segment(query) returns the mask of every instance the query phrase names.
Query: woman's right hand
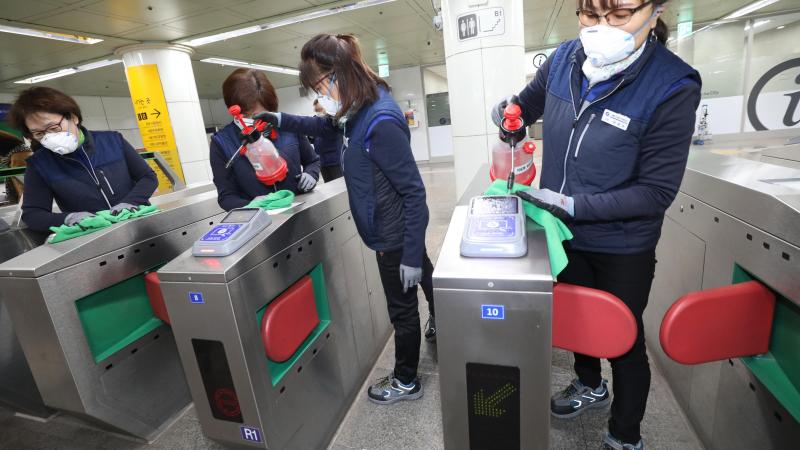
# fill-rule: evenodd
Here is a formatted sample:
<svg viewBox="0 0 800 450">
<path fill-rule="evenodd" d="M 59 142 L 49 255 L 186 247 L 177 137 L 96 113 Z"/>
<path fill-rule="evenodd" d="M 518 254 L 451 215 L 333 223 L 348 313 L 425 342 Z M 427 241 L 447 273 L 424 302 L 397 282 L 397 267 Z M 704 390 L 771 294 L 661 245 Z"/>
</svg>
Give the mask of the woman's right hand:
<svg viewBox="0 0 800 450">
<path fill-rule="evenodd" d="M 503 121 L 505 108 L 510 104 L 515 104 L 521 107 L 518 96 L 516 95 L 512 95 L 505 98 L 499 102 L 492 108 L 491 113 L 491 117 L 494 124 L 498 127 L 500 127 Z"/>
<path fill-rule="evenodd" d="M 280 127 L 281 117 L 281 113 L 277 112 L 277 113 L 274 112 L 264 111 L 253 116 L 253 119 L 258 120 L 265 122 L 271 126 L 276 129 Z"/>
</svg>

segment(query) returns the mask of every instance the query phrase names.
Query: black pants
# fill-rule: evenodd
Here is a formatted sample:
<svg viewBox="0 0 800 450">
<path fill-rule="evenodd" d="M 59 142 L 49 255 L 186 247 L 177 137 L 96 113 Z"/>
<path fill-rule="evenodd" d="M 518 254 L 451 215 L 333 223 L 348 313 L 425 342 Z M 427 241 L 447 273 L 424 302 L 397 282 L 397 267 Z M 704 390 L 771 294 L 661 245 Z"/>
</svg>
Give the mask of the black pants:
<svg viewBox="0 0 800 450">
<path fill-rule="evenodd" d="M 558 281 L 604 290 L 618 297 L 629 307 L 637 321 L 638 331 L 636 341 L 629 352 L 621 356 L 610 360 L 613 378 L 613 392 L 614 396 L 609 423 L 609 432 L 616 438 L 627 443 L 636 444 L 641 439 L 640 424 L 644 416 L 650 383 L 650 369 L 646 352 L 642 318 L 643 312 L 647 304 L 655 268 L 655 249 L 640 254 L 626 255 L 605 254 L 575 251 L 566 251 L 570 263 L 558 277 Z M 579 379 L 584 385 L 595 388 L 601 385 L 601 367 L 599 359 L 576 353 L 574 368 Z"/>
<path fill-rule="evenodd" d="M 387 302 L 389 317 L 395 331 L 395 361 L 394 376 L 407 385 L 416 379 L 419 359 L 421 339 L 421 329 L 418 309 L 417 286 L 412 287 L 404 293 L 400 278 L 399 269 L 402 258 L 402 250 L 388 252 L 376 252 L 377 261 L 381 279 Z M 432 278 L 433 266 L 425 250 L 420 266 L 423 271 L 421 286 L 429 305 L 430 314 L 434 315 L 434 308 Z"/>
<path fill-rule="evenodd" d="M 327 166 L 321 167 L 320 171 L 323 179 L 326 183 L 327 182 L 334 180 L 343 176 L 343 173 L 340 165 L 338 163 L 337 165 Z"/>
</svg>

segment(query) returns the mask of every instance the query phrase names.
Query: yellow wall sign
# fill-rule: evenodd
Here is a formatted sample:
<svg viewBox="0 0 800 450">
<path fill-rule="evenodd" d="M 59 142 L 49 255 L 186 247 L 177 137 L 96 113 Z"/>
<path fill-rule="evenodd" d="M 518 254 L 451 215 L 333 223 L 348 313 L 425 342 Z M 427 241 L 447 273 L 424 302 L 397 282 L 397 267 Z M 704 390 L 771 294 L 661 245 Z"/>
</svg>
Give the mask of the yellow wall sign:
<svg viewBox="0 0 800 450">
<path fill-rule="evenodd" d="M 184 179 L 166 102 L 161 82 L 156 64 L 146 64 L 126 68 L 128 83 L 141 137 L 146 150 L 151 151 L 158 151 L 183 181 Z M 159 192 L 163 192 L 170 188 L 170 183 L 163 174 L 158 171 L 159 179 Z M 150 165 L 154 167 L 154 162 Z"/>
</svg>

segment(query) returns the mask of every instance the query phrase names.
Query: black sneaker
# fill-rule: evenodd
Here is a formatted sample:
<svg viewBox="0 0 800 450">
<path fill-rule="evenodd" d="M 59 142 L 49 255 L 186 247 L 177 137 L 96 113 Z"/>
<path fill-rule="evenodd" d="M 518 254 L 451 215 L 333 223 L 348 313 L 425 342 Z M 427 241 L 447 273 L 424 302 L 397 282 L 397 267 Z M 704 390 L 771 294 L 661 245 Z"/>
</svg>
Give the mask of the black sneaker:
<svg viewBox="0 0 800 450">
<path fill-rule="evenodd" d="M 419 399 L 423 394 L 422 386 L 417 377 L 412 383 L 407 385 L 402 383 L 390 373 L 389 375 L 380 379 L 368 389 L 368 397 L 370 401 L 380 404 L 391 404 L 399 401 Z"/>
<path fill-rule="evenodd" d="M 570 385 L 561 392 L 554 395 L 551 399 L 551 412 L 554 417 L 566 419 L 575 417 L 587 409 L 592 408 L 600 408 L 606 406 L 610 401 L 610 397 L 606 380 L 602 380 L 600 387 L 594 390 L 589 387 L 584 385 L 576 378 Z"/>
<path fill-rule="evenodd" d="M 601 446 L 601 450 L 643 450 L 644 448 L 643 441 L 641 440 L 636 444 L 623 443 L 623 442 L 615 438 L 609 433 L 607 433 L 604 438 L 603 442 Z"/>
<path fill-rule="evenodd" d="M 425 327 L 424 336 L 427 342 L 432 342 L 436 341 L 436 330 L 435 317 L 430 315 Z"/>
</svg>

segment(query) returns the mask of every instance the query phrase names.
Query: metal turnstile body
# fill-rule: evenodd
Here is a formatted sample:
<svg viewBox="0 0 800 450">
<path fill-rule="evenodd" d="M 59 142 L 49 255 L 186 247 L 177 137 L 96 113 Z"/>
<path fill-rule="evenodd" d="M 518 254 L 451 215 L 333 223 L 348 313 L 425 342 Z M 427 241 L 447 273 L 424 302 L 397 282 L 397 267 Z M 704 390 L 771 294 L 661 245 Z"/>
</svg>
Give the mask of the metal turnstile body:
<svg viewBox="0 0 800 450">
<path fill-rule="evenodd" d="M 800 170 L 740 158 L 721 156 L 700 149 L 692 151 L 682 185 L 676 199 L 667 212 L 657 250 L 658 263 L 648 306 L 645 312 L 645 332 L 651 353 L 701 440 L 708 449 L 778 449 L 795 448 L 800 440 L 800 424 L 784 406 L 779 394 L 772 392 L 747 365 L 747 358 L 690 366 L 678 364 L 667 357 L 658 343 L 661 320 L 672 303 L 688 292 L 728 285 L 744 274 L 763 283 L 775 292 L 779 298 L 777 311 L 785 312 L 800 311 Z M 795 347 L 792 354 L 785 362 L 790 372 L 800 356 Z M 777 327 L 787 324 L 786 318 L 779 318 L 777 312 L 773 327 L 773 346 Z"/>
<path fill-rule="evenodd" d="M 49 407 L 79 415 L 101 426 L 151 441 L 178 417 L 191 401 L 170 328 L 153 316 L 146 333 L 121 346 L 99 355 L 94 352 L 86 321 L 79 310 L 86 300 L 93 302 L 93 312 L 101 311 L 105 305 L 96 296 L 131 280 L 177 256 L 222 215 L 213 185 L 207 184 L 153 198 L 153 203 L 163 209 L 161 213 L 117 224 L 89 235 L 55 244 L 42 245 L 0 265 L 0 298 L 7 309 L 26 359 L 45 404 Z M 93 331 L 103 325 L 94 320 Z"/>
<path fill-rule="evenodd" d="M 455 208 L 433 275 L 436 304 L 438 361 L 440 369 L 441 399 L 445 448 L 451 449 L 549 449 L 549 411 L 551 354 L 552 289 L 553 285 L 544 231 L 530 220 L 526 221 L 528 254 L 519 258 L 469 258 L 460 256 L 460 244 L 467 215 L 466 201 L 486 186 L 485 171 L 481 170 L 462 200 L 462 205 Z"/>
<path fill-rule="evenodd" d="M 344 181 L 339 180 L 316 187 L 315 191 L 295 198 L 300 204 L 272 216 L 273 223 L 234 253 L 224 257 L 194 257 L 189 250 L 158 271 L 176 340 L 199 419 L 206 435 L 222 443 L 274 449 L 296 448 L 305 449 L 324 448 L 330 440 L 364 381 L 392 332 L 374 253 L 363 245 L 351 216 Z M 285 363 L 268 360 L 261 334 L 261 313 L 282 294 L 310 274 L 313 279 L 320 323 Z M 290 315 L 282 320 L 293 321 Z"/>
<path fill-rule="evenodd" d="M 55 411 L 45 406 L 17 338 L 4 302 L 0 301 L 0 403 L 16 411 L 29 415 L 44 418 L 54 415 Z M 41 245 L 46 237 L 45 233 L 37 233 L 27 229 L 13 228 L 4 232 L 0 232 L 0 265 L 4 262 Z"/>
</svg>

